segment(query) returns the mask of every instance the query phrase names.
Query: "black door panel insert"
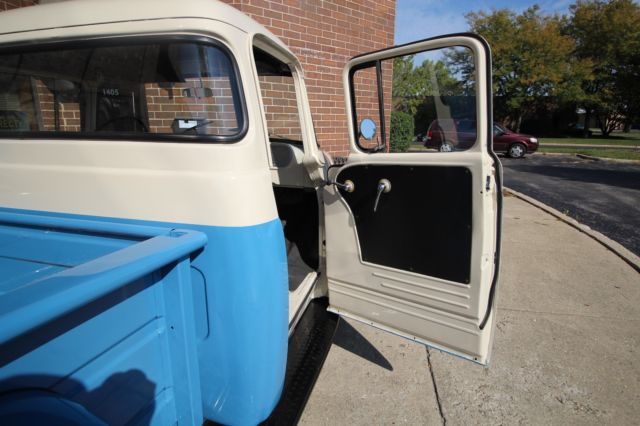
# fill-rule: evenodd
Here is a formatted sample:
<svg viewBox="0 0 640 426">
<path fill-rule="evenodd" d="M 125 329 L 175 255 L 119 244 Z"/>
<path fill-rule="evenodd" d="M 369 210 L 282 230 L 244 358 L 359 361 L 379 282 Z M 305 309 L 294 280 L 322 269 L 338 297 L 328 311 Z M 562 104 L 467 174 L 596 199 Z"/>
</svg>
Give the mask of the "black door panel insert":
<svg viewBox="0 0 640 426">
<path fill-rule="evenodd" d="M 350 179 L 355 185 L 355 191 L 350 193 L 339 189 L 354 215 L 363 261 L 371 263 L 462 283 L 470 283 L 472 231 L 472 174 L 468 168 L 456 166 L 363 165 L 348 167 L 339 173 L 337 181 L 343 183 Z M 390 182 L 391 190 L 380 195 L 377 207 L 374 212 L 380 182 L 383 178 Z"/>
</svg>

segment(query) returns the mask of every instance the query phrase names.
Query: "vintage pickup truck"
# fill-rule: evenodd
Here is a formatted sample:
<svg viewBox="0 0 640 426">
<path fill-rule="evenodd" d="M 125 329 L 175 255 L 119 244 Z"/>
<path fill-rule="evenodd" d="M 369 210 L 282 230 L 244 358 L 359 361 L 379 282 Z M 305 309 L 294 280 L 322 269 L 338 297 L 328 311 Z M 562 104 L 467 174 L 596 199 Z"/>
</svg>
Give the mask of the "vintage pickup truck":
<svg viewBox="0 0 640 426">
<path fill-rule="evenodd" d="M 305 391 L 289 377 L 317 347 L 307 344 L 302 357 L 293 353 L 292 339 L 323 327 L 305 319 L 312 308 L 317 321 L 332 321 L 336 313 L 482 364 L 488 364 L 493 335 L 499 262 L 501 203 L 501 167 L 491 148 L 492 135 L 490 49 L 482 39 L 469 33 L 440 37 L 358 56 L 349 61 L 343 71 L 350 155 L 339 163 L 318 149 L 300 63 L 288 48 L 267 30 L 232 7 L 209 0 L 148 1 L 70 1 L 0 13 L 0 424 L 202 424 L 205 420 L 226 424 L 258 424 Z M 462 105 L 477 124 L 477 141 L 464 152 L 389 152 L 390 71 L 393 58 L 427 55 L 448 49 L 464 53 L 472 66 L 451 75 L 464 80 L 465 103 L 434 95 L 435 110 L 444 117 Z"/>
</svg>

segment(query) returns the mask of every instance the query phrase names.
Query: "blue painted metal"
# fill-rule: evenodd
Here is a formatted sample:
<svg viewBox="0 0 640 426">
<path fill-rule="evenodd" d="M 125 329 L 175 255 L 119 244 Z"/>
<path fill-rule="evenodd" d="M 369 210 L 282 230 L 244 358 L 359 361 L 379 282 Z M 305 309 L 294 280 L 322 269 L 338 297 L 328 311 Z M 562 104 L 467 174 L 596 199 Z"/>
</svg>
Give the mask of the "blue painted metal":
<svg viewBox="0 0 640 426">
<path fill-rule="evenodd" d="M 26 425 L 69 426 L 106 426 L 106 424 L 79 404 L 52 394 L 40 391 L 26 391 L 0 396 L 0 419 L 7 425 Z M 38 410 L 34 412 L 34 407 L 38 407 Z"/>
<path fill-rule="evenodd" d="M 22 274 L 20 280 L 3 280 L 4 293 L 0 296 L 0 320 L 5 324 L 0 330 L 0 392 L 8 398 L 22 398 L 20 390 L 34 388 L 47 389 L 62 398 L 71 400 L 107 424 L 201 424 L 203 416 L 195 333 L 190 264 L 191 257 L 208 243 L 205 235 L 195 231 L 99 222 L 31 215 L 27 217 L 0 212 L 0 257 L 11 272 L 47 264 L 53 255 L 58 265 L 46 271 L 45 276 Z M 34 397 L 32 408 L 41 402 L 51 414 L 63 419 L 76 414 L 68 411 L 69 405 L 43 401 Z M 17 413 L 4 409 L 5 417 L 0 418 L 2 424 L 18 415 L 28 424 L 40 423 L 42 409 Z M 52 252 L 50 243 L 61 242 L 62 253 Z M 92 260 L 82 263 L 87 256 Z"/>
<path fill-rule="evenodd" d="M 205 417 L 226 424 L 246 425 L 255 424 L 267 418 L 279 399 L 284 381 L 286 362 L 288 327 L 288 289 L 286 256 L 282 226 L 278 219 L 265 224 L 244 228 L 208 228 L 207 233 L 212 242 L 194 263 L 204 272 L 207 282 L 206 291 L 207 313 L 209 317 L 210 334 L 199 345 L 202 391 Z"/>
<path fill-rule="evenodd" d="M 286 364 L 288 313 L 287 263 L 282 229 L 279 219 L 255 226 L 233 228 L 147 222 L 47 213 L 47 219 L 33 219 L 31 212 L 0 209 L 0 260 L 7 242 L 5 230 L 13 225 L 28 223 L 20 238 L 26 239 L 36 231 L 51 233 L 74 229 L 74 221 L 84 230 L 90 229 L 91 250 L 82 250 L 84 233 L 75 231 L 65 237 L 76 243 L 67 245 L 68 256 L 63 270 L 46 270 L 31 289 L 25 284 L 30 278 L 7 285 L 12 290 L 0 297 L 0 313 L 5 318 L 27 315 L 31 318 L 28 325 L 12 325 L 0 335 L 5 340 L 30 330 L 29 335 L 46 342 L 35 348 L 18 338 L 12 340 L 13 352 L 26 352 L 23 356 L 0 354 L 0 391 L 14 387 L 16 376 L 22 384 L 53 389 L 81 404 L 109 423 L 130 422 L 136 424 L 201 423 L 202 416 L 226 424 L 257 424 L 268 416 L 280 397 Z M 57 322 L 74 326 L 61 334 L 52 336 L 33 326 L 54 317 L 63 318 Z M 102 392 L 113 385 L 120 390 L 109 395 L 125 394 L 105 404 Z M 68 319 L 83 310 L 89 311 L 80 326 Z M 167 231 L 174 227 L 189 228 L 178 236 Z M 78 264 L 88 252 L 100 257 Z M 125 383 L 137 383 L 140 389 L 127 397 L 131 387 Z M 95 248 L 102 237 L 106 254 Z M 198 247 L 204 244 L 201 233 L 210 241 L 203 250 Z M 95 300 L 84 308 L 77 308 L 89 299 Z M 173 262 L 174 267 L 162 268 L 163 262 Z M 5 306 L 7 296 L 16 307 Z M 45 262 L 35 268 L 55 267 Z M 152 395 L 144 401 L 134 395 Z M 114 416 L 114 404 L 122 414 Z M 34 303 L 21 307 L 31 297 Z M 31 265 L 37 256 L 25 261 Z M 44 283 L 42 295 L 38 289 Z"/>
<path fill-rule="evenodd" d="M 168 231 L 166 227 L 117 222 L 112 221 L 105 218 L 84 216 L 65 214 L 54 214 L 50 212 L 31 211 L 0 208 L 0 223 L 7 225 L 16 225 L 22 227 L 51 228 L 59 230 L 69 230 L 75 232 L 79 232 L 86 231 L 92 234 L 101 233 L 131 239 L 138 239 L 140 240 L 152 237 L 162 235 Z"/>
<path fill-rule="evenodd" d="M 172 262 L 180 259 L 203 247 L 207 240 L 205 235 L 188 230 L 174 231 L 164 229 L 163 234 L 156 236 L 94 260 L 55 274 L 46 279 L 38 281 L 37 285 L 24 285 L 5 293 L 0 301 L 0 323 L 5 324 L 0 330 L 0 345 L 16 337 L 85 305 Z M 0 223 L 3 223 L 3 213 L 0 213 Z M 35 251 L 38 246 L 31 246 Z M 132 233 L 132 237 L 139 236 Z M 69 223 L 74 222 L 68 218 Z"/>
</svg>

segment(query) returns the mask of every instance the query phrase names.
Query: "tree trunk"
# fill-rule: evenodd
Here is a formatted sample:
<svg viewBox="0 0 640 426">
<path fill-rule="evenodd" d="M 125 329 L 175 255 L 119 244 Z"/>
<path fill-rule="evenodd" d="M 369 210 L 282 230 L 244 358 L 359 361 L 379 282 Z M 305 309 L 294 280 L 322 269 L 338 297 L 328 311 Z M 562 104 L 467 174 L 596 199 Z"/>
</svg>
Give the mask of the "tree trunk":
<svg viewBox="0 0 640 426">
<path fill-rule="evenodd" d="M 588 138 L 589 136 L 589 129 L 591 117 L 591 110 L 588 108 L 586 108 L 585 116 L 585 120 L 583 128 L 583 138 Z"/>
<path fill-rule="evenodd" d="M 515 124 L 516 130 L 515 128 L 516 133 L 520 133 L 521 123 L 522 125 L 523 114 L 519 112 L 518 111 Z"/>
<path fill-rule="evenodd" d="M 606 116 L 606 114 L 602 115 L 604 116 L 598 116 L 597 121 L 603 137 L 608 137 L 612 130 L 609 126 L 609 121 Z"/>
</svg>

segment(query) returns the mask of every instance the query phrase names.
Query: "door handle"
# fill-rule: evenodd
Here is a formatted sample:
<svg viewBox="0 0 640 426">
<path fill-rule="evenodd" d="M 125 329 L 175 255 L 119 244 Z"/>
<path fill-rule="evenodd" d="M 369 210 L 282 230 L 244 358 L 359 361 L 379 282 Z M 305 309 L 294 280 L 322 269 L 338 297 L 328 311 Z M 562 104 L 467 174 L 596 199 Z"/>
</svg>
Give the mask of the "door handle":
<svg viewBox="0 0 640 426">
<path fill-rule="evenodd" d="M 378 183 L 376 200 L 375 201 L 373 211 L 376 212 L 380 198 L 383 193 L 387 193 L 391 191 L 391 184 L 389 180 L 387 179 L 381 179 Z"/>
</svg>

